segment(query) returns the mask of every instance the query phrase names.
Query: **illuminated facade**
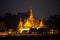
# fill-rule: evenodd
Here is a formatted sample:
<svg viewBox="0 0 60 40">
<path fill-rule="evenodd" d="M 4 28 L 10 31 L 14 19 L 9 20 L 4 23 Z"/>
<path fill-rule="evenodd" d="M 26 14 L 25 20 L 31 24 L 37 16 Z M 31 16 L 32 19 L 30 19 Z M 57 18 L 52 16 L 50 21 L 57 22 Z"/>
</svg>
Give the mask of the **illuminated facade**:
<svg viewBox="0 0 60 40">
<path fill-rule="evenodd" d="M 20 16 L 20 21 L 18 27 L 18 31 L 21 33 L 23 33 L 23 31 L 27 31 L 28 34 L 31 27 L 32 28 L 44 28 L 43 20 L 41 18 L 41 21 L 39 22 L 34 18 L 32 12 L 32 7 L 30 10 L 30 17 L 26 19 L 26 20 L 23 25 L 22 18 Z"/>
</svg>

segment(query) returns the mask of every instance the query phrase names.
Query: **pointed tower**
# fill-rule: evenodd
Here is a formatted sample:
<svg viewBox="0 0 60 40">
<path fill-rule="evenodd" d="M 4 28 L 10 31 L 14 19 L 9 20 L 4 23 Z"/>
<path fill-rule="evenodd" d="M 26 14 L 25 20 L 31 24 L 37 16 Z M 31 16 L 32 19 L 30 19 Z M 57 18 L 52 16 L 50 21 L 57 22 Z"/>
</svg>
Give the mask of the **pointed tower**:
<svg viewBox="0 0 60 40">
<path fill-rule="evenodd" d="M 34 22 L 34 18 L 32 14 L 32 8 L 30 8 L 30 16 L 26 21 L 24 24 L 24 28 L 25 27 L 31 28 L 34 24 L 33 20 Z"/>
<path fill-rule="evenodd" d="M 20 17 L 20 21 L 18 26 L 21 27 L 23 27 L 23 24 L 21 16 Z"/>
<path fill-rule="evenodd" d="M 20 21 L 18 26 L 18 30 L 21 34 L 22 32 L 23 24 L 21 16 L 20 17 Z"/>
<path fill-rule="evenodd" d="M 44 28 L 43 19 L 42 17 L 39 25 L 39 28 Z"/>
<path fill-rule="evenodd" d="M 33 23 L 34 19 L 32 12 L 32 6 L 30 9 L 30 15 L 29 20 L 31 23 L 33 27 L 34 23 L 34 21 Z"/>
<path fill-rule="evenodd" d="M 30 8 L 30 15 L 29 20 L 32 22 L 34 19 L 32 12 L 32 8 Z"/>
<path fill-rule="evenodd" d="M 32 8 L 30 8 L 30 18 L 33 18 L 32 12 Z"/>
</svg>

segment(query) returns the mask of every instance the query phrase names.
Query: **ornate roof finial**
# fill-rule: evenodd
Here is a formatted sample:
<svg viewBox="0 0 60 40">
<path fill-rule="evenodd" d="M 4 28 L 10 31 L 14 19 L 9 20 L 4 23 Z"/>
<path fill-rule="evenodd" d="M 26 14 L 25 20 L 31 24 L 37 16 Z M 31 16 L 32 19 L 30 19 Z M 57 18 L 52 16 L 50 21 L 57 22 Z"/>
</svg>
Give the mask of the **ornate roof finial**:
<svg viewBox="0 0 60 40">
<path fill-rule="evenodd" d="M 32 18 L 33 17 L 32 12 L 32 6 L 30 9 L 30 18 Z"/>
</svg>

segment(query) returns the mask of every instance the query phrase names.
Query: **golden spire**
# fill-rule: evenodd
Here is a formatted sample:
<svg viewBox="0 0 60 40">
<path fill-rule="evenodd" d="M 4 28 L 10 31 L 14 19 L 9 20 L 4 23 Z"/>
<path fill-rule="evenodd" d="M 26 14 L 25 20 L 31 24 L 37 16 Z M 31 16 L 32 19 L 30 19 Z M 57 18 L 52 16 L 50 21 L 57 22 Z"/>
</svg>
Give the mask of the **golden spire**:
<svg viewBox="0 0 60 40">
<path fill-rule="evenodd" d="M 20 17 L 19 27 L 23 27 L 23 24 L 21 16 Z"/>
<path fill-rule="evenodd" d="M 40 28 L 43 28 L 44 26 L 43 22 L 43 18 L 42 17 L 39 25 Z"/>
<path fill-rule="evenodd" d="M 33 17 L 32 12 L 32 8 L 30 8 L 30 18 L 32 18 Z"/>
</svg>

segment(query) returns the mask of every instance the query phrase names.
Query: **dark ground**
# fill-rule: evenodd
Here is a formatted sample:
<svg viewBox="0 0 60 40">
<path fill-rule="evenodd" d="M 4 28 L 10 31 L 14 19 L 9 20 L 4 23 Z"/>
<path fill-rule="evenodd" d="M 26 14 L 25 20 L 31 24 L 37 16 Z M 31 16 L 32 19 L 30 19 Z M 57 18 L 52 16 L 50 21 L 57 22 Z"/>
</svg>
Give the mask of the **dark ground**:
<svg viewBox="0 0 60 40">
<path fill-rule="evenodd" d="M 13 40 L 60 40 L 60 35 L 52 35 L 48 36 L 18 36 L 20 37 L 13 36 L 1 37 L 0 36 L 0 40 L 7 39 L 5 40 L 10 40 L 8 39 Z"/>
</svg>

